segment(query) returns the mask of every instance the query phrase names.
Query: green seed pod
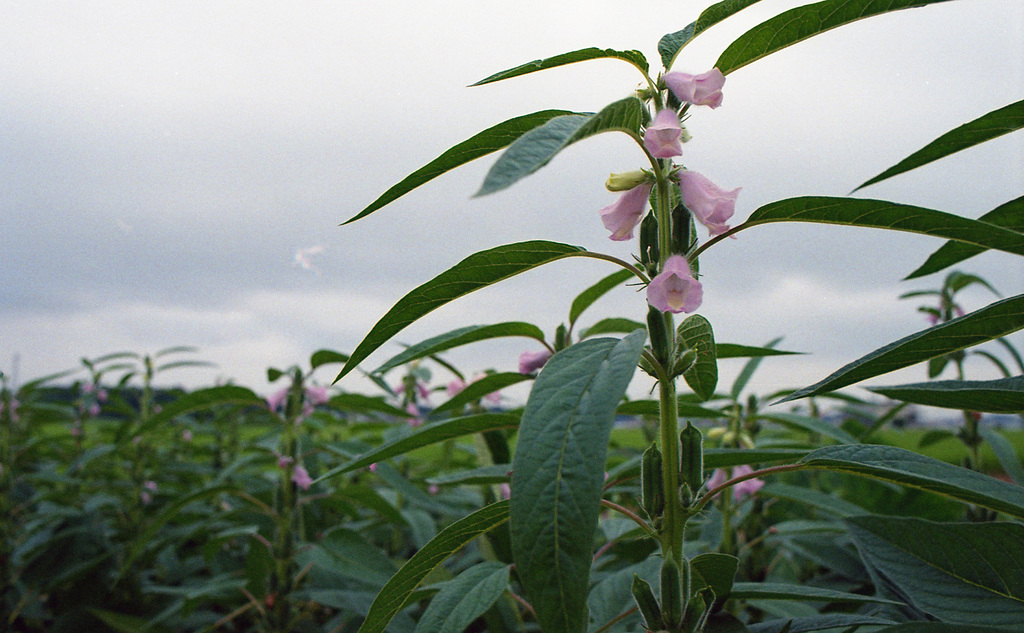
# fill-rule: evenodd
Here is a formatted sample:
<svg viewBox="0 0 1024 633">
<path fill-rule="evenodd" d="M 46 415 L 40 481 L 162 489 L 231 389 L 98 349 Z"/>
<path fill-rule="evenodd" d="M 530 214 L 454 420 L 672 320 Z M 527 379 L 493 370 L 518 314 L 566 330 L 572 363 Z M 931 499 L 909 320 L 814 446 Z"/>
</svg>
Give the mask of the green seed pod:
<svg viewBox="0 0 1024 633">
<path fill-rule="evenodd" d="M 682 574 L 679 566 L 673 558 L 666 558 L 663 562 L 661 569 L 661 585 L 662 615 L 663 623 L 668 630 L 675 630 L 682 621 L 684 606 Z"/>
<path fill-rule="evenodd" d="M 669 351 L 668 336 L 664 314 L 652 306 L 649 309 L 647 317 L 648 331 L 652 352 L 657 360 L 664 365 Z"/>
<path fill-rule="evenodd" d="M 642 454 L 641 471 L 641 489 L 642 493 L 641 502 L 643 509 L 652 520 L 661 515 L 664 510 L 665 503 L 663 486 L 662 455 L 657 446 L 653 444 Z"/>
<path fill-rule="evenodd" d="M 681 469 L 680 476 L 682 481 L 690 486 L 691 490 L 697 490 L 703 482 L 703 460 L 702 437 L 701 431 L 688 422 L 686 428 L 680 433 L 681 449 Z"/>
<path fill-rule="evenodd" d="M 640 252 L 641 262 L 648 273 L 652 275 L 656 274 L 660 256 L 658 229 L 658 222 L 654 213 L 648 213 L 641 222 L 640 231 Z"/>
<path fill-rule="evenodd" d="M 631 588 L 632 594 L 642 616 L 644 623 L 644 628 L 650 631 L 658 631 L 665 628 L 662 618 L 661 609 L 655 596 L 649 584 L 635 573 Z"/>
<path fill-rule="evenodd" d="M 672 211 L 672 235 L 671 242 L 673 254 L 685 255 L 688 251 L 691 245 L 692 235 L 692 216 L 690 212 L 684 205 L 680 203 Z"/>
<path fill-rule="evenodd" d="M 693 366 L 697 359 L 696 351 L 692 349 L 686 349 L 676 359 L 673 363 L 671 370 L 671 376 L 676 377 L 682 375 Z"/>
</svg>

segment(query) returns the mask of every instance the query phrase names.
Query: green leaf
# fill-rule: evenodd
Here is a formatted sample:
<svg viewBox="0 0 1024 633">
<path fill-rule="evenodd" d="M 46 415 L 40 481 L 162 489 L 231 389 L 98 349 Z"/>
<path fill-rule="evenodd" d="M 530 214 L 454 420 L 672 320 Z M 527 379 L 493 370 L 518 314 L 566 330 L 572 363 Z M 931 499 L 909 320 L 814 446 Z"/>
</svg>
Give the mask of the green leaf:
<svg viewBox="0 0 1024 633">
<path fill-rule="evenodd" d="M 969 626 L 936 622 L 908 622 L 893 626 L 884 628 L 880 633 L 1007 633 L 1018 629 L 1013 629 L 989 627 L 985 627 L 974 625 Z"/>
<path fill-rule="evenodd" d="M 879 597 L 863 595 L 806 585 L 800 585 L 772 582 L 755 583 L 751 582 L 741 582 L 733 585 L 730 597 L 746 600 L 780 600 L 819 601 L 843 603 L 878 603 L 898 605 L 902 603 Z"/>
<path fill-rule="evenodd" d="M 1004 471 L 1018 486 L 1024 484 L 1024 469 L 1012 443 L 996 430 L 981 425 L 978 430 L 983 439 L 988 443 Z"/>
<path fill-rule="evenodd" d="M 829 494 L 803 487 L 777 483 L 772 483 L 763 487 L 758 493 L 760 495 L 787 499 L 808 505 L 839 517 L 851 516 L 865 514 L 865 509 L 855 504 L 849 502 L 833 494 Z"/>
<path fill-rule="evenodd" d="M 154 633 L 168 633 L 172 630 L 164 626 L 152 626 L 147 619 L 135 616 L 108 611 L 92 607 L 86 607 L 86 610 L 105 624 L 115 630 L 124 633 L 136 633 L 140 631 L 151 631 Z"/>
<path fill-rule="evenodd" d="M 592 339 L 571 346 L 555 354 L 542 369 L 533 386 L 521 422 L 518 443 L 513 462 L 511 520 L 512 550 L 518 573 L 545 633 L 583 633 L 587 625 L 586 607 L 594 534 L 599 513 L 608 443 L 616 409 L 634 373 L 642 351 L 646 332 L 640 329 L 621 340 L 606 338 Z"/>
<path fill-rule="evenodd" d="M 327 404 L 330 407 L 343 410 L 353 411 L 365 414 L 369 412 L 376 412 L 395 417 L 402 418 L 414 417 L 409 412 L 389 404 L 380 398 L 367 396 L 359 394 L 340 394 L 330 398 Z"/>
<path fill-rule="evenodd" d="M 903 338 L 880 348 L 841 368 L 818 383 L 801 389 L 778 401 L 784 402 L 836 390 L 852 384 L 995 339 L 1024 328 L 1024 294 L 996 302 L 976 311 Z"/>
<path fill-rule="evenodd" d="M 706 401 L 713 396 L 717 385 L 718 375 L 716 348 L 712 327 L 709 321 L 703 316 L 695 314 L 687 317 L 677 328 L 677 334 L 680 344 L 696 353 L 696 359 L 694 363 L 683 375 L 684 380 L 701 400 Z"/>
<path fill-rule="evenodd" d="M 1000 481 L 984 474 L 942 462 L 904 449 L 878 445 L 842 445 L 822 448 L 812 452 L 798 463 L 811 468 L 850 473 L 896 483 L 900 485 L 925 490 L 1008 514 L 1015 517 L 1024 518 L 1024 488 Z"/>
<path fill-rule="evenodd" d="M 572 303 L 569 316 L 570 329 L 580 315 L 580 314 L 606 293 L 619 286 L 633 276 L 632 272 L 624 269 L 611 274 L 606 277 L 577 296 Z M 631 332 L 636 328 L 628 330 Z"/>
<path fill-rule="evenodd" d="M 826 630 L 835 630 L 845 626 L 847 631 L 852 627 L 857 627 L 865 625 L 876 625 L 895 624 L 892 620 L 872 616 L 855 614 L 832 613 L 820 615 L 797 617 L 767 621 L 750 625 L 749 629 L 750 633 L 801 633 Z"/>
<path fill-rule="evenodd" d="M 509 586 L 509 565 L 488 561 L 470 567 L 457 576 L 454 580 L 444 583 L 439 591 L 433 598 L 416 626 L 415 633 L 462 633 L 477 618 L 493 605 Z"/>
<path fill-rule="evenodd" d="M 770 413 L 757 416 L 761 419 L 779 423 L 788 427 L 803 430 L 815 434 L 819 434 L 832 439 L 842 444 L 856 444 L 859 440 L 841 428 L 818 417 L 806 416 L 787 413 Z"/>
<path fill-rule="evenodd" d="M 197 390 L 182 396 L 170 403 L 164 405 L 160 412 L 151 416 L 143 422 L 136 434 L 140 434 L 151 428 L 162 427 L 179 416 L 223 405 L 248 405 L 266 408 L 266 401 L 247 388 L 231 385 Z"/>
<path fill-rule="evenodd" d="M 431 411 L 428 415 L 432 417 L 445 413 L 458 412 L 466 405 L 476 401 L 490 394 L 515 384 L 532 379 L 531 377 L 517 373 L 508 372 L 491 374 L 469 384 L 460 392 Z"/>
<path fill-rule="evenodd" d="M 757 449 L 705 448 L 704 453 L 704 465 L 706 470 L 718 468 L 727 468 L 742 465 L 779 462 L 791 462 L 805 457 L 810 451 L 806 449 L 775 449 L 769 448 Z"/>
<path fill-rule="evenodd" d="M 1024 540 L 1024 525 L 1016 523 L 938 523 L 910 517 L 862 516 L 846 519 L 854 541 L 863 558 L 899 590 L 912 605 L 942 621 L 950 623 L 1024 628 Z"/>
<path fill-rule="evenodd" d="M 923 264 L 908 275 L 905 280 L 917 278 L 940 271 L 983 252 L 988 248 L 956 241 L 949 241 L 931 254 Z M 1002 227 L 1020 233 L 1024 233 L 1024 195 L 1006 203 L 981 216 L 977 220 Z"/>
<path fill-rule="evenodd" d="M 716 343 L 717 359 L 738 358 L 757 358 L 769 356 L 794 355 L 801 355 L 805 353 L 801 352 L 796 352 L 772 349 L 771 347 L 760 347 L 723 343 Z"/>
<path fill-rule="evenodd" d="M 440 485 L 465 484 L 497 484 L 509 482 L 511 466 L 506 463 L 486 466 L 468 470 L 463 470 L 439 475 L 425 479 L 426 483 Z"/>
<path fill-rule="evenodd" d="M 723 0 L 704 10 L 696 21 L 679 31 L 665 35 L 659 40 L 658 51 L 665 69 L 670 69 L 682 48 L 700 33 L 726 18 L 755 3 L 760 0 Z"/>
<path fill-rule="evenodd" d="M 321 481 L 429 445 L 464 435 L 498 429 L 515 428 L 520 420 L 514 415 L 502 413 L 485 413 L 452 419 L 425 425 L 406 436 L 382 445 L 361 455 L 345 464 L 334 468 L 320 476 L 315 482 Z"/>
<path fill-rule="evenodd" d="M 359 532 L 338 526 L 311 546 L 311 556 L 318 566 L 338 575 L 377 587 L 383 586 L 395 571 L 395 565 L 384 552 L 370 543 Z"/>
<path fill-rule="evenodd" d="M 507 146 L 526 133 L 554 118 L 574 114 L 563 110 L 545 110 L 510 119 L 494 126 L 447 150 L 443 154 L 390 188 L 367 207 L 343 224 L 351 223 L 368 215 L 392 202 L 410 191 L 455 168 L 503 148 Z"/>
<path fill-rule="evenodd" d="M 915 404 L 945 408 L 997 413 L 1016 413 L 1024 411 L 1024 376 L 982 381 L 971 381 L 949 380 L 891 386 L 868 387 L 869 390 L 892 399 Z"/>
<path fill-rule="evenodd" d="M 627 334 L 636 330 L 636 329 L 646 327 L 643 323 L 625 318 L 607 318 L 597 322 L 592 326 L 581 331 L 579 335 L 580 340 L 603 334 Z"/>
<path fill-rule="evenodd" d="M 754 356 L 747 362 L 736 377 L 730 390 L 730 398 L 734 401 L 738 401 L 741 393 L 758 368 L 762 360 L 762 356 Z M 771 349 L 783 339 L 779 337 L 769 342 L 765 345 L 765 349 Z"/>
<path fill-rule="evenodd" d="M 694 557 L 690 561 L 692 572 L 696 575 L 694 589 L 698 591 L 704 587 L 710 587 L 716 596 L 727 596 L 731 592 L 739 561 L 736 557 L 727 554 L 717 553 L 706 553 Z"/>
<path fill-rule="evenodd" d="M 618 415 L 634 415 L 656 417 L 660 414 L 660 403 L 656 400 L 634 400 L 621 403 L 616 411 Z M 677 403 L 677 411 L 680 418 L 711 419 L 725 417 L 725 413 L 717 410 L 701 407 L 681 398 Z"/>
<path fill-rule="evenodd" d="M 541 59 L 535 60 L 494 74 L 471 85 L 473 87 L 556 67 L 578 62 L 599 59 L 620 59 L 628 62 L 639 69 L 645 76 L 649 69 L 649 65 L 646 58 L 640 51 L 632 50 L 622 51 L 592 47 Z"/>
<path fill-rule="evenodd" d="M 357 347 L 335 380 L 339 380 L 353 369 L 370 354 L 400 331 L 421 317 L 455 299 L 518 274 L 556 260 L 571 256 L 578 256 L 587 253 L 582 248 L 553 242 L 539 241 L 531 241 L 501 246 L 471 255 L 443 273 L 407 294 L 373 327 L 371 331 Z"/>
<path fill-rule="evenodd" d="M 1024 99 L 992 111 L 941 136 L 897 164 L 858 186 L 854 191 L 968 148 L 1019 129 L 1024 128 Z"/>
<path fill-rule="evenodd" d="M 917 233 L 950 239 L 1024 256 L 1024 235 L 1007 229 L 935 210 L 878 200 L 829 197 L 797 197 L 770 203 L 754 211 L 747 221 L 728 232 L 729 235 L 749 227 L 776 222 L 809 222 L 884 229 Z"/>
<path fill-rule="evenodd" d="M 326 364 L 343 363 L 349 359 L 348 355 L 332 350 L 322 349 L 313 353 L 310 360 L 311 368 L 314 369 Z"/>
<path fill-rule="evenodd" d="M 467 326 L 436 336 L 411 346 L 401 353 L 393 357 L 372 372 L 376 374 L 382 374 L 406 363 L 464 345 L 484 340 L 505 337 L 525 337 L 544 342 L 544 334 L 536 325 L 523 322 L 506 322 L 490 325 Z"/>
<path fill-rule="evenodd" d="M 597 134 L 610 131 L 623 131 L 640 142 L 639 130 L 648 111 L 637 97 L 628 97 L 607 106 L 597 114 L 591 115 L 571 114 L 557 117 L 523 135 L 511 144 L 491 168 L 476 196 L 482 196 L 502 190 L 543 167 L 558 153 L 573 143 Z"/>
<path fill-rule="evenodd" d="M 408 598 L 427 574 L 443 561 L 478 536 L 500 525 L 508 520 L 509 501 L 502 501 L 483 508 L 449 525 L 421 549 L 417 551 L 385 585 L 374 600 L 369 613 L 357 633 L 382 633 L 392 619 L 402 608 Z"/>
<path fill-rule="evenodd" d="M 802 6 L 783 12 L 749 30 L 731 43 L 721 55 L 715 64 L 723 73 L 727 74 L 774 52 L 829 30 L 869 17 L 893 11 L 944 2 L 949 0 L 825 0 L 817 3 Z"/>
</svg>

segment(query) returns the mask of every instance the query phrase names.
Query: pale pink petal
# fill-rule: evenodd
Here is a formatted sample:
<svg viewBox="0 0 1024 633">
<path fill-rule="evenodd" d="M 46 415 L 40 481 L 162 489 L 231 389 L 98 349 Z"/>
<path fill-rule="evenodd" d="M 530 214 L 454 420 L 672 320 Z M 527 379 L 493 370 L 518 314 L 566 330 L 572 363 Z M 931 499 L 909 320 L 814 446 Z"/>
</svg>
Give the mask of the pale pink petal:
<svg viewBox="0 0 1024 633">
<path fill-rule="evenodd" d="M 286 387 L 269 396 L 267 399 L 268 406 L 271 411 L 278 411 L 286 400 L 289 394 L 290 387 Z"/>
<path fill-rule="evenodd" d="M 646 128 L 643 140 L 644 147 L 656 158 L 669 158 L 682 155 L 681 139 L 682 131 L 678 117 L 674 111 L 669 109 L 664 109 L 659 111 L 650 125 Z"/>
<path fill-rule="evenodd" d="M 725 81 L 725 76 L 716 68 L 698 75 L 679 72 L 669 72 L 663 78 L 666 85 L 676 96 L 681 101 L 697 105 L 705 105 L 715 109 L 720 106 L 723 98 L 722 91 Z"/>
<path fill-rule="evenodd" d="M 677 173 L 682 201 L 700 223 L 707 227 L 712 236 L 727 232 L 730 227 L 726 222 L 734 215 L 736 201 L 741 188 L 730 191 L 721 189 L 704 176 L 696 172 L 683 170 Z"/>
<path fill-rule="evenodd" d="M 519 373 L 526 375 L 531 374 L 535 372 L 545 365 L 552 355 L 552 351 L 546 350 L 535 351 L 533 352 L 528 351 L 521 354 L 519 360 Z"/>
<path fill-rule="evenodd" d="M 305 468 L 301 465 L 296 465 L 293 471 L 292 482 L 294 483 L 303 490 L 308 490 L 312 483 L 312 479 Z"/>
<path fill-rule="evenodd" d="M 605 228 L 612 232 L 610 238 L 614 241 L 621 241 L 633 239 L 633 230 L 640 220 L 651 192 L 652 184 L 646 183 L 624 192 L 616 202 L 600 210 L 600 214 Z"/>
</svg>

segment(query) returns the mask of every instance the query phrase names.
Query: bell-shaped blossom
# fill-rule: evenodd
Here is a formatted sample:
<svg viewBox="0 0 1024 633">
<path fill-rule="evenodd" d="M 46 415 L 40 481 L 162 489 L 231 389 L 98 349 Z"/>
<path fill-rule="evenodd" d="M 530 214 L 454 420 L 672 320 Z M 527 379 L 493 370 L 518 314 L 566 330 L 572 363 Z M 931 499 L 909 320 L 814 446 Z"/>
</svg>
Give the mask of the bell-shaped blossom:
<svg viewBox="0 0 1024 633">
<path fill-rule="evenodd" d="M 288 398 L 290 387 L 285 387 L 267 397 L 268 408 L 272 411 L 278 411 Z"/>
<path fill-rule="evenodd" d="M 693 214 L 696 219 L 707 228 L 712 236 L 718 235 L 731 229 L 726 222 L 734 215 L 736 201 L 741 188 L 730 191 L 721 189 L 704 176 L 696 172 L 685 170 L 680 170 L 677 175 L 680 186 L 681 198 L 684 204 Z"/>
<path fill-rule="evenodd" d="M 521 354 L 519 360 L 519 373 L 526 375 L 531 374 L 537 371 L 546 364 L 552 355 L 551 350 L 544 350 L 532 352 L 528 351 Z"/>
<path fill-rule="evenodd" d="M 725 77 L 716 67 L 709 71 L 701 74 L 695 75 L 679 72 L 671 72 L 664 75 L 663 79 L 666 85 L 680 101 L 697 105 L 705 105 L 715 109 L 721 105 L 723 96 L 722 91 L 725 81 Z"/>
<path fill-rule="evenodd" d="M 291 481 L 303 490 L 308 490 L 312 484 L 313 481 L 308 472 L 302 465 L 296 465 L 294 468 Z"/>
<path fill-rule="evenodd" d="M 306 389 L 306 398 L 313 407 L 325 404 L 329 401 L 329 394 L 326 386 L 313 386 Z"/>
<path fill-rule="evenodd" d="M 463 379 L 457 377 L 446 385 L 446 393 L 449 397 L 453 397 L 465 389 L 467 385 Z"/>
<path fill-rule="evenodd" d="M 644 211 L 652 188 L 652 183 L 645 183 L 631 189 L 622 194 L 616 202 L 600 210 L 600 214 L 605 228 L 613 233 L 608 237 L 614 241 L 621 241 L 633 239 L 633 230 L 639 222 Z"/>
<path fill-rule="evenodd" d="M 669 158 L 682 155 L 682 147 L 681 143 L 682 129 L 677 115 L 672 109 L 663 109 L 658 112 L 651 124 L 647 126 L 643 139 L 644 146 L 653 157 L 660 158 Z"/>
<path fill-rule="evenodd" d="M 666 262 L 663 270 L 648 284 L 647 295 L 648 303 L 660 311 L 676 313 L 683 312 L 689 313 L 694 311 L 702 304 L 702 286 L 692 275 L 688 262 L 685 257 L 678 255 L 672 255 Z"/>
</svg>

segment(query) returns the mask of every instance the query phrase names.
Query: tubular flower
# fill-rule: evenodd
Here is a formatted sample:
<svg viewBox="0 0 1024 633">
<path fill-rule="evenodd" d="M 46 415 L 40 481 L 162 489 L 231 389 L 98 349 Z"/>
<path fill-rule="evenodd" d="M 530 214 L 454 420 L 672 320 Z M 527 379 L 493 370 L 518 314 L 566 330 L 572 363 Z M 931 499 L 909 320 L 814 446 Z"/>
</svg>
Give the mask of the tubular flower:
<svg viewBox="0 0 1024 633">
<path fill-rule="evenodd" d="M 764 482 L 758 478 L 754 478 L 736 484 L 733 488 L 733 497 L 737 502 L 741 501 L 745 498 L 754 494 L 764 486 Z M 740 465 L 732 470 L 732 477 L 735 478 L 750 474 L 754 470 L 748 465 Z"/>
<path fill-rule="evenodd" d="M 631 189 L 622 194 L 616 202 L 600 210 L 602 221 L 606 229 L 612 232 L 610 239 L 614 241 L 625 241 L 633 238 L 633 230 L 639 222 L 644 210 L 652 188 L 652 183 L 645 183 Z"/>
<path fill-rule="evenodd" d="M 723 190 L 699 173 L 684 170 L 676 174 L 680 184 L 681 197 L 684 204 L 693 214 L 696 219 L 707 228 L 712 236 L 718 235 L 729 230 L 729 225 L 725 223 L 731 218 L 735 210 L 735 203 L 741 188 L 730 191 Z"/>
<path fill-rule="evenodd" d="M 702 303 L 702 286 L 692 275 L 688 261 L 680 255 L 673 255 L 666 261 L 663 271 L 650 281 L 647 291 L 647 299 L 649 304 L 660 311 L 676 313 L 683 312 L 689 313 L 695 311 Z"/>
<path fill-rule="evenodd" d="M 725 77 L 716 67 L 711 70 L 698 75 L 677 72 L 671 72 L 664 75 L 663 79 L 666 85 L 676 96 L 681 101 L 697 105 L 705 105 L 715 109 L 721 105 L 723 96 L 721 91 L 725 81 Z"/>
<path fill-rule="evenodd" d="M 552 355 L 550 351 L 545 349 L 540 351 L 532 352 L 528 351 L 521 354 L 519 360 L 519 372 L 524 375 L 531 374 L 535 372 L 545 365 Z"/>
<path fill-rule="evenodd" d="M 664 109 L 659 111 L 650 125 L 646 128 L 643 140 L 644 147 L 656 158 L 670 158 L 682 155 L 682 147 L 681 143 L 682 129 L 677 115 L 673 110 Z"/>
<path fill-rule="evenodd" d="M 291 481 L 303 490 L 308 490 L 312 484 L 313 481 L 308 472 L 302 465 L 296 465 L 293 471 Z"/>
</svg>

